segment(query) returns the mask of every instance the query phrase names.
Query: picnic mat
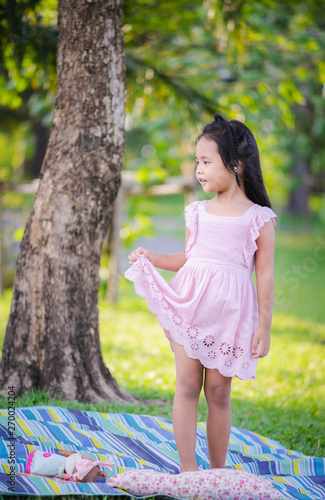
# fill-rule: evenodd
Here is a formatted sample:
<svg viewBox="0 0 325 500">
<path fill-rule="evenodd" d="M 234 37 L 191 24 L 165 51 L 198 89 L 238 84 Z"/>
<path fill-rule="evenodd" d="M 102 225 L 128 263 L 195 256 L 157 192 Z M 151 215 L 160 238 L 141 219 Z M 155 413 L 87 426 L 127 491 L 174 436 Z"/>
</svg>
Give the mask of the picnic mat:
<svg viewBox="0 0 325 500">
<path fill-rule="evenodd" d="M 92 495 L 126 495 L 126 493 L 109 487 L 103 478 L 94 483 L 74 483 L 52 478 L 24 475 L 27 457 L 32 450 L 36 449 L 55 454 L 58 450 L 77 451 L 92 455 L 103 461 L 113 456 L 116 465 L 111 472 L 105 467 L 110 476 L 132 469 L 153 469 L 164 472 L 173 473 L 179 472 L 179 460 L 174 439 L 172 421 L 158 417 L 123 413 L 114 414 L 91 411 L 80 411 L 58 407 L 37 406 L 29 408 L 15 408 L 15 432 L 11 435 L 12 425 L 8 426 L 8 410 L 0 410 L 0 456 L 1 460 L 0 475 L 0 494 L 14 494 L 8 490 L 10 467 L 8 456 L 10 450 L 16 462 L 16 470 L 14 481 L 15 494 L 36 496 L 77 494 Z M 273 485 L 285 499 L 325 499 L 325 459 L 310 457 L 298 452 L 287 450 L 278 442 L 240 428 L 232 427 L 229 449 L 226 463 L 227 467 L 269 477 Z M 208 454 L 205 424 L 199 422 L 197 432 L 197 457 L 200 468 L 208 469 Z"/>
</svg>

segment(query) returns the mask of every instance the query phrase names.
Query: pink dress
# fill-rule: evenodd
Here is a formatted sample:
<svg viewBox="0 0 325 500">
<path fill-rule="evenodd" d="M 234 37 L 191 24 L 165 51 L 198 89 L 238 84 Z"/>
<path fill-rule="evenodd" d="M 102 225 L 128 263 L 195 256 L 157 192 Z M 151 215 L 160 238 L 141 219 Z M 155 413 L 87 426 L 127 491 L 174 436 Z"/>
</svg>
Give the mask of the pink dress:
<svg viewBox="0 0 325 500">
<path fill-rule="evenodd" d="M 185 208 L 185 222 L 191 233 L 185 252 L 186 261 L 168 284 L 146 256 L 141 255 L 125 273 L 126 278 L 133 281 L 137 294 L 145 298 L 150 311 L 155 314 L 168 339 L 182 345 L 190 358 L 198 359 L 205 368 L 218 369 L 221 374 L 227 377 L 235 376 L 244 380 L 254 378 L 258 359 L 251 359 L 251 349 L 253 337 L 259 324 L 257 293 L 252 278 L 255 262 L 256 241 L 265 222 L 272 220 L 274 227 L 276 214 L 269 208 L 254 204 L 240 217 L 230 217 L 214 215 L 206 212 L 207 200 L 193 202 Z"/>
</svg>

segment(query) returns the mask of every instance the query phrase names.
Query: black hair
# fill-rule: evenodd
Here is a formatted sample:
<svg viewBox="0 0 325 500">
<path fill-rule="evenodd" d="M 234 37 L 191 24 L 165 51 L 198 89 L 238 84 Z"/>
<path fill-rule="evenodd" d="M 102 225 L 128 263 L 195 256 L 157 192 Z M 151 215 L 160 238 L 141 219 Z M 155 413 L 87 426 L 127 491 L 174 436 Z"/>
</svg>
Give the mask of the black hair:
<svg viewBox="0 0 325 500">
<path fill-rule="evenodd" d="M 272 209 L 271 203 L 265 187 L 260 162 L 258 147 L 255 139 L 249 128 L 241 122 L 237 120 L 226 121 L 221 115 L 217 114 L 214 117 L 214 122 L 208 124 L 203 128 L 202 132 L 196 139 L 196 145 L 203 136 L 208 140 L 212 140 L 218 145 L 218 151 L 227 170 L 235 175 L 238 186 L 242 189 L 239 179 L 243 179 L 245 194 L 251 201 L 262 206 L 266 206 Z M 242 165 L 242 172 L 240 175 L 237 171 L 238 160 Z"/>
</svg>

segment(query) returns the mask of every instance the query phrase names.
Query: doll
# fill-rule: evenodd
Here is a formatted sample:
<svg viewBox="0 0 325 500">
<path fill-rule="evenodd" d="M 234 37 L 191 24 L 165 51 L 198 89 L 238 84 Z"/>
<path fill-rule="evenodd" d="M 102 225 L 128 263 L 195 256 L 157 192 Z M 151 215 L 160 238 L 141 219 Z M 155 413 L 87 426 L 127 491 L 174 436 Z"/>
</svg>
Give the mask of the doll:
<svg viewBox="0 0 325 500">
<path fill-rule="evenodd" d="M 100 465 L 106 466 L 112 469 L 114 465 L 112 458 L 105 462 L 97 461 L 92 457 L 87 455 L 72 452 L 68 452 L 60 450 L 58 455 L 38 450 L 33 450 L 28 456 L 26 467 L 26 473 L 46 476 L 59 477 L 66 480 L 72 480 L 78 482 L 95 482 L 99 477 L 103 478 L 107 477 L 107 473 L 101 470 Z"/>
</svg>

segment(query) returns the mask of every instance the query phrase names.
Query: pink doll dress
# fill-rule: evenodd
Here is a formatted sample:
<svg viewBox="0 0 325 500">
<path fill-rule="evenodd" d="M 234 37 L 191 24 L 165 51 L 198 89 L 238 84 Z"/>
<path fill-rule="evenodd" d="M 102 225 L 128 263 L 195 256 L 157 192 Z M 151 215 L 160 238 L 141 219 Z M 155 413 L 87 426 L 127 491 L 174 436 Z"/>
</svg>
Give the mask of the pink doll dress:
<svg viewBox="0 0 325 500">
<path fill-rule="evenodd" d="M 168 284 L 150 261 L 143 255 L 124 273 L 125 277 L 134 283 L 137 294 L 145 298 L 150 311 L 156 315 L 159 323 L 172 346 L 172 341 L 182 345 L 190 358 L 198 359 L 205 368 L 218 369 L 221 374 L 227 377 L 236 376 L 242 380 L 254 379 L 258 360 L 251 358 L 253 337 L 258 327 L 259 317 L 257 294 L 252 278 L 252 274 L 255 268 L 256 241 L 265 222 L 272 220 L 274 227 L 276 214 L 268 207 L 254 204 L 240 217 L 217 216 L 206 211 L 207 200 L 193 202 L 185 208 L 185 222 L 191 234 L 185 252 L 186 261 Z"/>
</svg>

